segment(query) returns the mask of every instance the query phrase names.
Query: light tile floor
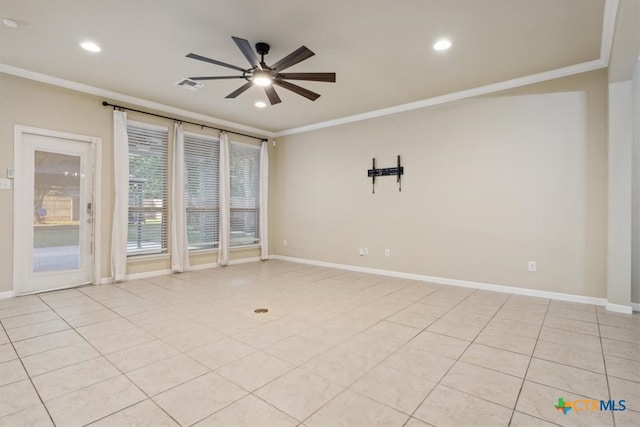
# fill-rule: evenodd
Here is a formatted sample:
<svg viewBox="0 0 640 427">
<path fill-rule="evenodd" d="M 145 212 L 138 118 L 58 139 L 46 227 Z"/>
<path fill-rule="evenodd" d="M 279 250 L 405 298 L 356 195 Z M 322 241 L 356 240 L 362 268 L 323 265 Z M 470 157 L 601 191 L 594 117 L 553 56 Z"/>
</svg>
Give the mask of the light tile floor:
<svg viewBox="0 0 640 427">
<path fill-rule="evenodd" d="M 546 426 L 551 425 L 640 426 L 640 315 L 619 315 L 595 306 L 460 288 L 272 260 L 109 285 L 91 286 L 0 301 L 0 426 L 129 426 L 413 426 Z M 626 412 L 569 412 L 566 416 L 554 407 L 560 397 L 567 401 L 582 399 L 626 400 Z M 268 314 L 255 314 L 256 308 L 268 308 Z"/>
</svg>

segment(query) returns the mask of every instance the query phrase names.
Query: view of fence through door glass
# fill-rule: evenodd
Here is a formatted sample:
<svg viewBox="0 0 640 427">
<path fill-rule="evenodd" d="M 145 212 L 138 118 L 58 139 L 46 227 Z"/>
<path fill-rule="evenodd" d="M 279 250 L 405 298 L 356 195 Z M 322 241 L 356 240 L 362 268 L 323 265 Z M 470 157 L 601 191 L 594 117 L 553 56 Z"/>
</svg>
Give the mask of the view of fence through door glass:
<svg viewBox="0 0 640 427">
<path fill-rule="evenodd" d="M 33 273 L 67 270 L 76 270 L 80 268 L 80 216 L 81 202 L 80 185 L 82 177 L 81 172 L 81 160 L 80 156 L 35 150 L 34 155 L 34 165 L 33 260 Z"/>
</svg>

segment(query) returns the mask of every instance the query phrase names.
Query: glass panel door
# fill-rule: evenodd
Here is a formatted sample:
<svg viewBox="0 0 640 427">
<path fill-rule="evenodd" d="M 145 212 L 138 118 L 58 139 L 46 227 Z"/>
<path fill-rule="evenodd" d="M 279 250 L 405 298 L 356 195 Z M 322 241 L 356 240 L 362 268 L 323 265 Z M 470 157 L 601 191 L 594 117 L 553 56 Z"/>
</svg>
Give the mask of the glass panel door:
<svg viewBox="0 0 640 427">
<path fill-rule="evenodd" d="M 16 149 L 14 232 L 16 236 L 14 240 L 14 288 L 19 294 L 58 289 L 92 282 L 93 253 L 92 249 L 93 223 L 93 145 L 89 142 L 36 134 L 23 133 Z"/>
</svg>

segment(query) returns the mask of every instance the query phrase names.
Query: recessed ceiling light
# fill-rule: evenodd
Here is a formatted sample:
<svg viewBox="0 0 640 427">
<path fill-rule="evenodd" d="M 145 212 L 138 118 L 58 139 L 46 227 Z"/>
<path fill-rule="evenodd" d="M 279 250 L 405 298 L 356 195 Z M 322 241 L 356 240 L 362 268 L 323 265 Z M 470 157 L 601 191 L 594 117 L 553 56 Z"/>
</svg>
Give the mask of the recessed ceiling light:
<svg viewBox="0 0 640 427">
<path fill-rule="evenodd" d="M 84 49 L 90 52 L 100 52 L 101 50 L 100 46 L 93 42 L 88 41 L 80 43 L 82 44 L 79 45 Z"/>
<path fill-rule="evenodd" d="M 260 108 L 265 108 L 267 104 L 263 101 L 256 101 L 254 104 L 255 107 Z"/>
<path fill-rule="evenodd" d="M 433 45 L 433 49 L 437 51 L 443 51 L 449 49 L 452 45 L 451 41 L 447 39 L 440 39 Z"/>
<path fill-rule="evenodd" d="M 16 28 L 18 27 L 18 23 L 14 20 L 8 18 L 4 18 L 3 20 L 3 24 L 8 27 L 12 28 Z"/>
</svg>

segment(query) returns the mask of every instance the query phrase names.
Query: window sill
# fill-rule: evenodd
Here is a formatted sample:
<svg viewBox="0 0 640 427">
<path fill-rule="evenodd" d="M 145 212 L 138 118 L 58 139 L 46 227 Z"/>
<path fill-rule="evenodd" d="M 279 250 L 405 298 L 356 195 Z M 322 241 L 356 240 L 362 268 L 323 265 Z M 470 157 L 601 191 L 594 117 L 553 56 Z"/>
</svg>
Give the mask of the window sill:
<svg viewBox="0 0 640 427">
<path fill-rule="evenodd" d="M 242 250 L 251 249 L 260 249 L 261 245 L 259 244 L 250 244 L 252 245 L 233 246 L 230 247 L 230 251 Z"/>
<path fill-rule="evenodd" d="M 206 249 L 201 249 L 189 250 L 188 253 L 190 255 L 200 255 L 215 254 L 219 252 L 219 248 L 208 248 Z"/>
<path fill-rule="evenodd" d="M 221 251 L 218 247 L 214 249 L 198 249 L 189 251 L 189 255 L 197 255 L 216 254 Z M 230 252 L 236 251 L 240 251 L 244 249 L 260 249 L 259 243 L 254 245 L 234 246 L 229 247 Z"/>
<path fill-rule="evenodd" d="M 152 254 L 130 255 L 127 256 L 127 262 L 130 263 L 143 262 L 155 260 L 161 260 L 170 259 L 170 254 L 166 253 L 159 254 Z M 219 251 L 218 247 L 214 249 L 207 249 L 195 250 L 189 251 L 189 255 L 200 256 L 198 255 L 217 254 Z M 262 248 L 260 244 L 251 244 L 253 245 L 234 246 L 230 247 L 230 251 L 233 252 L 245 250 L 258 249 Z"/>
<path fill-rule="evenodd" d="M 167 253 L 162 253 L 161 254 L 157 254 L 135 255 L 131 255 L 127 256 L 127 263 L 131 263 L 142 262 L 153 260 L 160 260 L 169 259 L 170 255 Z"/>
</svg>

